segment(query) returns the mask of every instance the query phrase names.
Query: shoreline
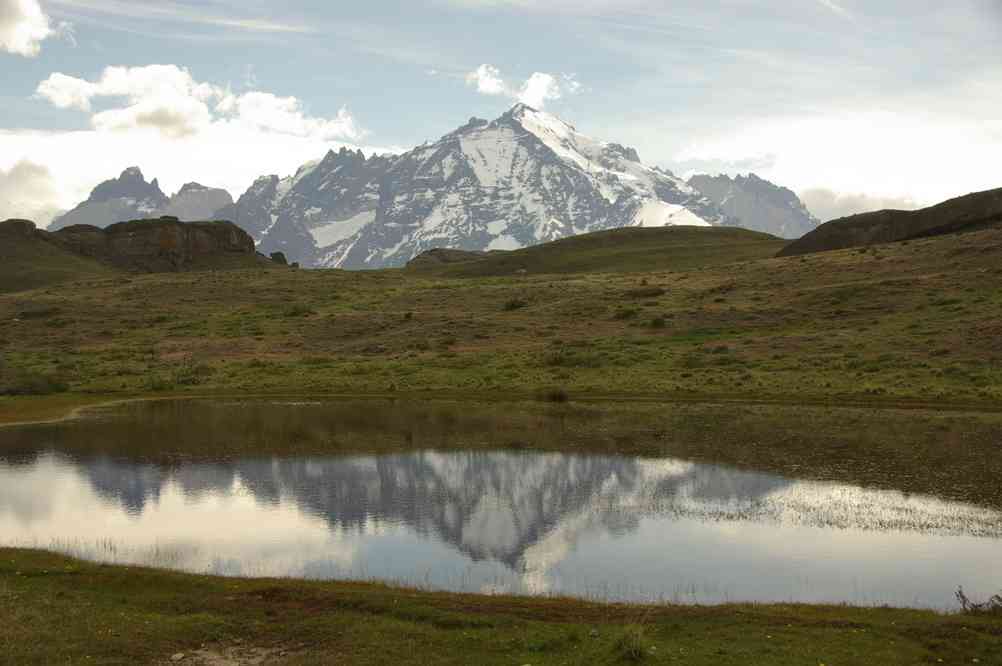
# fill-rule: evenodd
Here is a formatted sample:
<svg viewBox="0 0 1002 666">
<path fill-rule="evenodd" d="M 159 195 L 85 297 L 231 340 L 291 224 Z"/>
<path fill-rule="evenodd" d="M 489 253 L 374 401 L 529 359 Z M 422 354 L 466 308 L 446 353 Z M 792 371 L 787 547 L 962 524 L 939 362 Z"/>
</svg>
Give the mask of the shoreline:
<svg viewBox="0 0 1002 666">
<path fill-rule="evenodd" d="M 1002 616 L 898 608 L 795 604 L 663 605 L 652 606 L 604 603 L 564 598 L 492 596 L 411 590 L 373 583 L 211 577 L 145 568 L 99 565 L 42 551 L 0 548 L 0 657 L 2 663 L 234 663 L 313 664 L 336 663 L 393 664 L 421 662 L 463 664 L 475 653 L 480 664 L 649 663 L 679 662 L 690 664 L 907 664 L 933 662 L 990 663 L 1002 650 Z"/>
<path fill-rule="evenodd" d="M 120 397 L 113 394 L 80 394 L 68 393 L 43 396 L 0 396 L 0 428 L 8 428 L 61 423 L 78 419 L 88 410 L 138 402 L 185 400 L 238 399 L 261 400 L 277 399 L 334 400 L 397 400 L 417 402 L 447 401 L 452 402 L 502 402 L 506 403 L 529 402 L 560 404 L 540 397 L 542 390 L 525 393 L 463 392 L 450 390 L 383 392 L 249 392 L 239 393 L 227 391 L 191 392 L 163 394 L 136 394 Z M 866 409 L 896 411 L 922 411 L 939 413 L 1002 414 L 1002 402 L 936 402 L 895 398 L 867 400 L 841 397 L 793 399 L 708 394 L 698 395 L 613 394 L 583 393 L 570 395 L 566 402 L 574 403 L 711 405 L 716 404 L 788 407 L 816 407 L 836 409 Z M 42 412 L 37 418 L 22 419 L 11 413 L 18 404 Z"/>
</svg>

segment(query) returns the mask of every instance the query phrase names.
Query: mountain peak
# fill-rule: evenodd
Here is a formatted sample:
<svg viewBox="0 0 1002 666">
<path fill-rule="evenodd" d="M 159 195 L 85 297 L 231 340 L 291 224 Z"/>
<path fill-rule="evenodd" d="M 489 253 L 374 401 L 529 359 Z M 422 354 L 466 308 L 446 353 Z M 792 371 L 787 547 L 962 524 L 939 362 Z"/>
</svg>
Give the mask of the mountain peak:
<svg viewBox="0 0 1002 666">
<path fill-rule="evenodd" d="M 505 114 L 513 117 L 518 118 L 529 112 L 537 114 L 538 110 L 522 102 L 518 102 L 511 107 Z"/>
<path fill-rule="evenodd" d="M 152 182 L 147 183 L 140 168 L 133 166 L 124 170 L 118 178 L 105 181 L 95 187 L 90 196 L 89 201 L 94 202 L 105 202 L 113 199 L 128 198 L 137 200 L 150 199 L 157 202 L 166 201 L 166 197 L 160 189 L 156 177 Z"/>
</svg>

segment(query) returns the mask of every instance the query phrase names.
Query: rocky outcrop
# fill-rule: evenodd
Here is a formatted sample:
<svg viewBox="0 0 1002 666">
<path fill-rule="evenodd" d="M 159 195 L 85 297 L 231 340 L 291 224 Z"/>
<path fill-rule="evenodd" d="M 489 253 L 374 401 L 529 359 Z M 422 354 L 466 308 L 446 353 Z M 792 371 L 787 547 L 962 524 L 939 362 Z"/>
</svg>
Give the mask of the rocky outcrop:
<svg viewBox="0 0 1002 666">
<path fill-rule="evenodd" d="M 244 257 L 253 261 L 257 258 L 253 240 L 247 233 L 232 223 L 223 221 L 184 223 L 173 217 L 164 217 L 154 220 L 138 220 L 114 224 L 104 229 L 87 225 L 74 225 L 50 234 L 58 243 L 79 255 L 90 257 L 126 270 L 145 272 L 161 272 L 187 270 L 230 257 Z"/>
<path fill-rule="evenodd" d="M 11 236 L 23 238 L 30 238 L 34 236 L 38 233 L 36 226 L 32 221 L 20 219 L 9 219 L 4 221 L 0 222 L 0 236 Z"/>
<path fill-rule="evenodd" d="M 973 231 L 995 225 L 1002 225 L 1002 188 L 956 198 L 926 209 L 915 211 L 886 210 L 856 215 L 829 222 L 784 248 L 778 256 L 793 256 L 826 251 L 866 246 L 958 232 Z"/>
<path fill-rule="evenodd" d="M 172 216 L 153 220 L 138 220 L 115 224 L 103 229 L 89 225 L 74 225 L 52 232 L 37 229 L 34 223 L 28 220 L 12 219 L 0 223 L 0 260 L 27 262 L 35 267 L 80 262 L 81 258 L 96 260 L 95 267 L 108 266 L 135 272 L 167 272 L 204 269 L 278 265 L 256 253 L 253 239 L 236 225 L 226 221 L 181 222 Z M 6 257 L 7 251 L 16 251 L 17 257 Z"/>
</svg>

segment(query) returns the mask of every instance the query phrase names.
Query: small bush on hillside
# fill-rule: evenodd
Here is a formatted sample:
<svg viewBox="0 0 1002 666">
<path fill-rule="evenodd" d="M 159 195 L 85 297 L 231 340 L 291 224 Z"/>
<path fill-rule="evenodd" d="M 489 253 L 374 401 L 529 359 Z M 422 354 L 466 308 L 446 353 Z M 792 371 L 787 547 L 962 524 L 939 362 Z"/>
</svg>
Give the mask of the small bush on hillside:
<svg viewBox="0 0 1002 666">
<path fill-rule="evenodd" d="M 559 388 L 553 388 L 551 389 L 546 389 L 538 394 L 539 399 L 546 402 L 561 403 L 565 403 L 569 401 L 569 394 L 565 389 Z"/>
<path fill-rule="evenodd" d="M 651 328 L 660 329 L 664 329 L 667 325 L 667 321 L 665 317 L 662 316 L 653 318 L 650 323 Z"/>
<path fill-rule="evenodd" d="M 621 308 L 613 314 L 613 319 L 618 320 L 627 320 L 635 318 L 638 316 L 639 312 L 636 308 Z"/>
<path fill-rule="evenodd" d="M 623 659 L 631 661 L 641 661 L 645 658 L 644 643 L 644 628 L 639 625 L 631 625 L 624 628 L 622 633 L 617 640 L 615 644 L 615 649 Z"/>
<path fill-rule="evenodd" d="M 512 299 L 507 301 L 504 305 L 503 309 L 506 311 L 513 311 L 527 307 L 528 303 L 526 301 L 518 299 Z"/>
<path fill-rule="evenodd" d="M 665 289 L 658 287 L 645 286 L 632 289 L 626 292 L 626 296 L 633 298 L 650 298 L 663 296 L 667 293 Z"/>
<path fill-rule="evenodd" d="M 306 317 L 317 313 L 303 304 L 294 304 L 284 310 L 282 314 L 287 318 L 293 318 Z"/>
<path fill-rule="evenodd" d="M 545 364 L 550 367 L 562 367 L 595 368 L 602 367 L 605 363 L 606 359 L 602 354 L 593 352 L 578 352 L 565 348 L 549 353 L 544 360 Z"/>
<path fill-rule="evenodd" d="M 0 395 L 18 396 L 37 395 L 48 395 L 65 392 L 69 389 L 68 384 L 63 380 L 52 375 L 24 370 L 13 370 L 4 372 L 0 368 Z"/>
</svg>

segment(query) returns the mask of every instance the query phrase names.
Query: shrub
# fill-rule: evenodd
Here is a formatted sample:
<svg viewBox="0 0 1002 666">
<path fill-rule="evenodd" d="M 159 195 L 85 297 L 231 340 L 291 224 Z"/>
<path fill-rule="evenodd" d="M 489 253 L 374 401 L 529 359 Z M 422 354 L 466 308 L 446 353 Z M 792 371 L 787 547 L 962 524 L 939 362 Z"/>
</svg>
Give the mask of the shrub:
<svg viewBox="0 0 1002 666">
<path fill-rule="evenodd" d="M 666 328 L 667 322 L 665 317 L 662 316 L 653 318 L 650 323 L 651 328 L 661 329 Z"/>
<path fill-rule="evenodd" d="M 636 308 L 621 308 L 613 314 L 613 319 L 618 320 L 627 320 L 635 318 L 638 316 L 639 312 Z"/>
<path fill-rule="evenodd" d="M 538 399 L 542 401 L 556 403 L 565 403 L 569 401 L 569 394 L 564 388 L 552 388 L 550 389 L 545 389 L 538 394 Z"/>
<path fill-rule="evenodd" d="M 624 628 L 621 634 L 615 644 L 615 648 L 622 658 L 631 661 L 643 661 L 645 654 L 643 643 L 644 639 L 644 628 L 639 625 L 631 625 Z"/>
<path fill-rule="evenodd" d="M 667 293 L 665 289 L 658 287 L 643 286 L 626 291 L 625 296 L 633 298 L 650 298 L 663 296 Z"/>
<path fill-rule="evenodd" d="M 52 375 L 24 370 L 9 371 L 0 376 L 0 394 L 13 396 L 22 395 L 49 395 L 68 391 L 68 384 L 63 380 Z"/>
<path fill-rule="evenodd" d="M 605 363 L 605 359 L 602 354 L 593 352 L 577 352 L 565 348 L 553 352 L 547 355 L 545 359 L 545 365 L 552 367 L 572 367 L 595 368 L 602 367 Z"/>
<path fill-rule="evenodd" d="M 503 307 L 504 311 L 513 311 L 527 307 L 528 303 L 526 301 L 518 299 L 511 299 L 506 302 Z"/>
<path fill-rule="evenodd" d="M 305 317 L 316 314 L 312 309 L 302 304 L 294 304 L 284 310 L 282 314 L 287 318 L 294 318 Z"/>
</svg>

